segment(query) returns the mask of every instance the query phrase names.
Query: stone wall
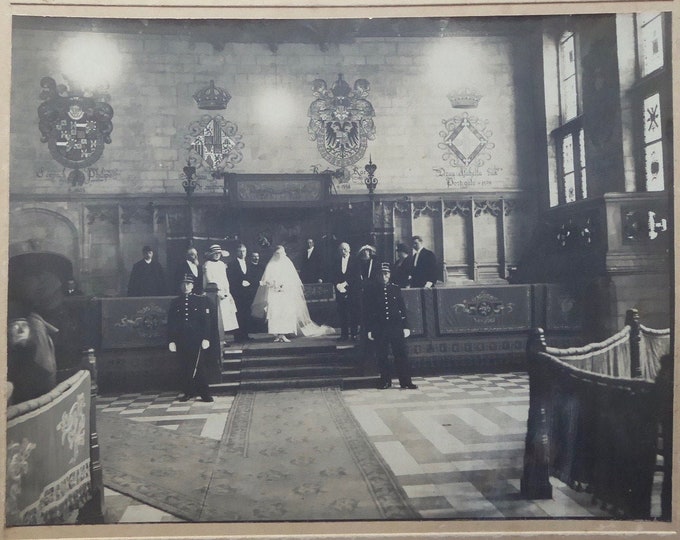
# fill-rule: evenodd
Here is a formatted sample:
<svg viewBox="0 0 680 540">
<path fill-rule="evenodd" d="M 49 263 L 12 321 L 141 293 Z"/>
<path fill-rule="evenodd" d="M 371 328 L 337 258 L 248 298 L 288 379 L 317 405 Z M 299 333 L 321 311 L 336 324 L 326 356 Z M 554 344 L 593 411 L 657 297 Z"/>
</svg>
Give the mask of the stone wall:
<svg viewBox="0 0 680 540">
<path fill-rule="evenodd" d="M 218 52 L 208 43 L 193 42 L 179 32 L 169 35 L 103 34 L 118 50 L 122 59 L 121 71 L 108 88 L 114 112 L 112 142 L 106 146 L 103 156 L 87 170 L 84 186 L 69 186 L 64 177 L 69 173 L 51 157 L 46 144 L 41 142 L 36 119 L 41 77 L 49 76 L 61 83 L 59 48 L 74 36 L 73 32 L 50 31 L 47 23 L 44 30 L 15 28 L 12 46 L 11 193 L 67 193 L 128 194 L 183 193 L 179 178 L 186 159 L 188 125 L 209 111 L 200 111 L 191 96 L 213 80 L 233 95 L 226 111 L 216 111 L 237 125 L 244 144 L 242 159 L 232 170 L 237 173 L 307 173 L 333 167 L 323 159 L 308 133 L 308 109 L 313 100 L 312 81 L 323 78 L 330 87 L 341 72 L 351 87 L 361 77 L 371 82 L 368 98 L 375 111 L 375 139 L 369 141 L 365 156 L 355 164 L 361 173 L 370 156 L 377 165 L 381 192 L 449 190 L 459 192 L 525 189 L 535 183 L 535 167 L 542 150 L 536 147 L 535 88 L 531 75 L 535 48 L 532 34 L 471 35 L 436 38 L 361 38 L 350 44 L 331 45 L 323 52 L 318 45 L 282 43 L 274 54 L 263 44 L 228 43 Z M 444 121 L 466 115 L 488 139 L 487 150 L 477 159 L 482 165 L 464 173 L 445 158 L 442 148 Z M 447 93 L 469 87 L 482 94 L 477 109 L 452 109 Z M 365 188 L 357 175 L 338 184 L 339 191 L 365 193 Z"/>
</svg>

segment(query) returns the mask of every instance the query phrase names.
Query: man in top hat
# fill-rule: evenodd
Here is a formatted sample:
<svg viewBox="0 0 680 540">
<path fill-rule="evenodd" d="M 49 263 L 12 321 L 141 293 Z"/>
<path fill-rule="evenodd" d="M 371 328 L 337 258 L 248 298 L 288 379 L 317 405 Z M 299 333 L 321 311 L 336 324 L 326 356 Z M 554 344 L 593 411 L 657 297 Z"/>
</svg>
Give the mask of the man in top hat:
<svg viewBox="0 0 680 540">
<path fill-rule="evenodd" d="M 400 287 L 390 282 L 391 270 L 389 263 L 381 263 L 381 279 L 370 284 L 365 297 L 366 303 L 368 339 L 375 342 L 381 379 L 379 389 L 386 389 L 392 386 L 392 372 L 388 356 L 388 347 L 392 348 L 396 372 L 401 388 L 406 389 L 416 389 L 417 385 L 412 382 L 405 339 L 410 335 L 406 314 L 406 310 Z"/>
<path fill-rule="evenodd" d="M 162 266 L 153 258 L 154 254 L 153 248 L 147 245 L 142 248 L 143 258 L 134 264 L 130 275 L 128 287 L 128 296 L 136 297 L 147 296 L 161 296 L 166 294 L 166 286 L 164 272 Z"/>
<path fill-rule="evenodd" d="M 183 379 L 183 395 L 179 401 L 186 401 L 197 395 L 205 402 L 212 402 L 207 380 L 206 359 L 206 350 L 210 345 L 209 337 L 210 329 L 209 304 L 206 297 L 192 294 L 194 285 L 194 275 L 185 275 L 180 284 L 180 295 L 172 300 L 168 312 L 168 339 L 170 352 L 178 354 L 182 363 Z"/>
</svg>

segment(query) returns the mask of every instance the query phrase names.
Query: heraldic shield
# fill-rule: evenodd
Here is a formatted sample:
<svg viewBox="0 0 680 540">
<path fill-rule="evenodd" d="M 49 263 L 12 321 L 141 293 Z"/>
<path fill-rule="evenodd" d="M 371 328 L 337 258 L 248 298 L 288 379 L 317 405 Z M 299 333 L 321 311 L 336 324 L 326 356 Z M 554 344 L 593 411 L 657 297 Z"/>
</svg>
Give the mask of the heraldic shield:
<svg viewBox="0 0 680 540">
<path fill-rule="evenodd" d="M 113 108 L 104 101 L 105 96 L 89 97 L 69 93 L 63 85 L 58 85 L 51 77 L 44 77 L 41 81 L 42 92 L 40 96 L 43 101 L 38 108 L 39 124 L 42 142 L 47 142 L 50 153 L 56 161 L 68 168 L 78 169 L 90 166 L 100 158 L 104 150 L 104 145 L 111 142 Z"/>
<path fill-rule="evenodd" d="M 368 141 L 375 138 L 374 111 L 372 104 L 366 99 L 370 91 L 370 83 L 365 79 L 356 79 L 353 90 L 340 74 L 329 90 L 325 81 L 317 78 L 313 83 L 313 93 L 316 98 L 310 105 L 308 115 L 310 119 L 308 130 L 311 140 L 316 140 L 319 152 L 326 161 L 335 166 L 344 167 L 354 164 L 364 156 Z"/>
</svg>

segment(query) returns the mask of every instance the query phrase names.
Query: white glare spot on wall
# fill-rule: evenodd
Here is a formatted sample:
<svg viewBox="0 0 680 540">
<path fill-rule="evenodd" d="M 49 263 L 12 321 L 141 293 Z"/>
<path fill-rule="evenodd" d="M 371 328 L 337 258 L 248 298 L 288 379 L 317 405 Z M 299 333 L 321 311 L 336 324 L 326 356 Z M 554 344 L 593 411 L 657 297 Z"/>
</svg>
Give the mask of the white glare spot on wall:
<svg viewBox="0 0 680 540">
<path fill-rule="evenodd" d="M 95 34 L 83 34 L 68 39 L 63 44 L 60 51 L 60 65 L 63 76 L 68 79 L 69 83 L 85 90 L 93 90 L 106 88 L 113 84 L 119 77 L 121 69 L 121 59 L 116 44 L 102 36 Z"/>
<path fill-rule="evenodd" d="M 438 91 L 448 93 L 455 87 L 461 86 L 476 87 L 480 85 L 478 78 L 480 67 L 477 63 L 480 56 L 479 52 L 469 47 L 461 46 L 461 42 L 448 39 L 442 39 L 434 42 L 426 51 L 425 63 L 427 67 L 426 76 L 429 84 Z"/>
<path fill-rule="evenodd" d="M 264 89 L 257 102 L 257 110 L 263 124 L 268 125 L 270 131 L 282 131 L 299 121 L 306 122 L 306 115 L 303 114 L 301 121 L 299 117 L 298 106 L 291 94 L 282 88 L 277 87 Z"/>
</svg>

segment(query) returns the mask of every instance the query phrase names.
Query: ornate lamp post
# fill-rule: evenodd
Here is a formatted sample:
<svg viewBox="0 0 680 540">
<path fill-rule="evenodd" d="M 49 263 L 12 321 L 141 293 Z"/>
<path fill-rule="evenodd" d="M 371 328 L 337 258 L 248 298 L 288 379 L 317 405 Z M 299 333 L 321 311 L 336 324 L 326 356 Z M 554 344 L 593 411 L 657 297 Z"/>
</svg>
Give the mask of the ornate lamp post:
<svg viewBox="0 0 680 540">
<path fill-rule="evenodd" d="M 187 165 L 183 168 L 184 178 L 182 185 L 187 197 L 188 213 L 188 232 L 187 230 L 188 247 L 193 247 L 193 204 L 192 196 L 194 192 L 199 185 L 197 181 L 194 177 L 196 172 L 196 167 L 192 166 L 190 160 L 187 160 Z"/>
<path fill-rule="evenodd" d="M 368 175 L 364 178 L 364 182 L 369 192 L 369 195 L 372 200 L 373 195 L 378 183 L 378 178 L 374 176 L 374 174 L 377 168 L 377 165 L 373 163 L 370 154 L 369 157 L 369 163 L 365 165 L 364 169 Z"/>
<path fill-rule="evenodd" d="M 378 179 L 375 175 L 377 165 L 372 162 L 372 158 L 369 154 L 369 162 L 364 168 L 367 174 L 364 181 L 369 193 L 371 211 L 370 224 L 370 230 L 371 242 L 374 246 L 376 244 L 375 225 L 375 211 L 374 192 L 378 183 Z"/>
</svg>

